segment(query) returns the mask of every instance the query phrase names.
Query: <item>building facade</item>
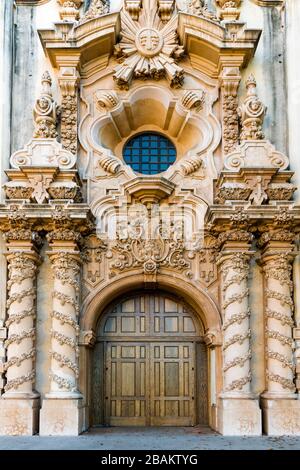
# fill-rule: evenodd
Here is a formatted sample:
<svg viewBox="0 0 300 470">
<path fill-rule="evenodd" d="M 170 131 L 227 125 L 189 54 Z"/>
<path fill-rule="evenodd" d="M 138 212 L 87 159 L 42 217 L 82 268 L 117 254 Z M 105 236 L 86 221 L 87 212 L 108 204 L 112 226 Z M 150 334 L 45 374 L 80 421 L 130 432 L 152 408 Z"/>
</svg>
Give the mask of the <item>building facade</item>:
<svg viewBox="0 0 300 470">
<path fill-rule="evenodd" d="M 296 0 L 111 0 L 6 0 L 0 4 L 1 95 L 0 136 L 1 153 L 0 250 L 1 289 L 0 308 L 0 435 L 77 435 L 93 426 L 182 426 L 207 425 L 225 435 L 300 435 L 300 289 L 299 242 L 300 212 L 299 198 L 300 168 L 298 153 L 300 70 L 298 36 L 300 5 Z"/>
</svg>

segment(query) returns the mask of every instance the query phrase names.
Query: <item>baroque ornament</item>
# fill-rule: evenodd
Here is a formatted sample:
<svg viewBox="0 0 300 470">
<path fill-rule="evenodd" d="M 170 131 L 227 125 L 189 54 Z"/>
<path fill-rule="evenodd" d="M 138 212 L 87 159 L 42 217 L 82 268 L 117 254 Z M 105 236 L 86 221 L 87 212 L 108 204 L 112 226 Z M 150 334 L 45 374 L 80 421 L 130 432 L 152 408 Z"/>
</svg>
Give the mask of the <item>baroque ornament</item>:
<svg viewBox="0 0 300 470">
<path fill-rule="evenodd" d="M 144 0 L 142 12 L 139 17 L 138 21 L 134 21 L 126 11 L 122 9 L 121 16 L 121 40 L 115 47 L 115 56 L 120 60 L 121 64 L 115 67 L 115 72 L 113 77 L 117 84 L 122 89 L 128 89 L 133 78 L 140 78 L 144 79 L 149 78 L 158 80 L 164 77 L 168 80 L 171 86 L 176 88 L 182 85 L 184 77 L 184 70 L 176 64 L 176 60 L 180 59 L 184 53 L 183 47 L 179 46 L 176 31 L 178 18 L 175 14 L 165 25 L 160 19 L 156 0 Z"/>
<path fill-rule="evenodd" d="M 42 86 L 41 94 L 36 101 L 33 111 L 34 120 L 35 124 L 35 130 L 33 136 L 35 138 L 56 138 L 58 134 L 57 135 L 56 128 L 56 112 L 57 106 L 52 96 L 51 87 L 52 81 L 50 75 L 47 70 L 42 76 L 41 82 Z"/>
<path fill-rule="evenodd" d="M 240 391 L 241 395 L 250 391 L 251 374 L 250 369 L 251 350 L 250 343 L 251 336 L 250 321 L 250 313 L 248 296 L 249 294 L 248 286 L 249 266 L 250 255 L 247 253 L 238 253 L 234 255 L 221 255 L 221 264 L 224 322 L 223 328 L 224 336 L 223 350 L 224 358 L 224 363 L 223 367 L 224 379 L 224 392 Z"/>
<path fill-rule="evenodd" d="M 96 18 L 104 14 L 109 13 L 110 5 L 110 4 L 109 0 L 91 0 L 90 6 L 82 18 L 81 17 L 80 23 Z"/>
<path fill-rule="evenodd" d="M 187 277 L 191 277 L 191 273 L 190 269 L 191 263 L 185 258 L 186 250 L 183 241 L 178 239 L 175 229 L 171 230 L 170 237 L 165 239 L 162 235 L 163 230 L 160 225 L 157 238 L 152 239 L 143 237 L 143 231 L 137 227 L 135 232 L 122 239 L 118 238 L 114 245 L 111 248 L 112 253 L 116 255 L 110 266 L 110 275 L 113 276 L 120 272 L 135 268 L 143 268 L 144 274 L 156 274 L 161 267 L 165 267 L 172 268 L 181 272 L 184 271 Z"/>
<path fill-rule="evenodd" d="M 264 135 L 262 131 L 262 127 L 267 108 L 264 105 L 259 99 L 257 95 L 256 88 L 256 82 L 255 77 L 251 74 L 246 82 L 247 95 L 245 100 L 243 104 L 238 108 L 238 112 L 240 119 L 242 127 L 242 131 L 240 135 L 241 141 L 246 140 L 259 140 L 264 139 Z"/>
<path fill-rule="evenodd" d="M 206 0 L 188 0 L 187 5 L 187 12 L 194 15 L 201 16 L 208 19 L 215 21 L 219 21 L 217 17 L 214 12 L 210 11 L 208 8 Z"/>
<path fill-rule="evenodd" d="M 263 270 L 265 278 L 266 311 L 265 309 L 266 325 L 265 329 L 267 366 L 266 374 L 268 387 L 266 391 L 271 392 L 291 393 L 295 391 L 294 381 L 294 360 L 293 356 L 294 342 L 292 335 L 292 329 L 294 325 L 293 318 L 294 303 L 292 293 L 292 265 L 293 257 L 290 249 L 280 253 L 269 251 L 264 261 Z"/>
</svg>

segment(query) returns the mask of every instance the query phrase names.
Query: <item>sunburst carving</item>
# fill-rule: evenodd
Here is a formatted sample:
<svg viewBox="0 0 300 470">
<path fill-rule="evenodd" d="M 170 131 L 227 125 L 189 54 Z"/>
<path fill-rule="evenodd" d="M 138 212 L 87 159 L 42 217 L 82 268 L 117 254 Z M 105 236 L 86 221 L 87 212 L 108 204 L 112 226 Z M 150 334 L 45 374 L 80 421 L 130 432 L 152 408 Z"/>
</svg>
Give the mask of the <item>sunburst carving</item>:
<svg viewBox="0 0 300 470">
<path fill-rule="evenodd" d="M 120 65 L 116 66 L 114 70 L 114 80 L 121 89 L 128 89 L 133 78 L 152 79 L 158 80 L 164 77 L 169 81 L 171 87 L 181 87 L 184 77 L 184 70 L 177 65 L 176 61 L 180 59 L 184 53 L 183 47 L 178 44 L 177 31 L 176 33 L 178 19 L 176 13 L 165 25 L 161 20 L 158 13 L 158 6 L 156 0 L 143 0 L 143 7 L 140 15 L 138 21 L 134 21 L 124 9 L 121 13 L 121 40 L 115 47 L 115 56 L 120 60 Z"/>
</svg>

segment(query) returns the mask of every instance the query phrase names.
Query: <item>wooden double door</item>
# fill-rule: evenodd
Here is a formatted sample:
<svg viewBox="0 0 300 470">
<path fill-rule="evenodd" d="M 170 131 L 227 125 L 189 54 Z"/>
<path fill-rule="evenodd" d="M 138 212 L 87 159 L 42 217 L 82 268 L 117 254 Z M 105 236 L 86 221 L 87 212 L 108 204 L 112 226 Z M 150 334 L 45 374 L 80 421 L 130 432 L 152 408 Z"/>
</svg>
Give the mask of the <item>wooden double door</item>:
<svg viewBox="0 0 300 470">
<path fill-rule="evenodd" d="M 188 342 L 180 343 L 166 342 L 116 343 L 112 342 L 107 344 L 105 384 L 105 422 L 110 425 L 168 425 L 189 426 L 195 424 L 195 399 L 194 344 Z"/>
<path fill-rule="evenodd" d="M 103 319 L 98 330 L 94 361 L 93 390 L 93 424 L 103 424 L 115 426 L 192 426 L 199 422 L 199 399 L 204 410 L 207 404 L 206 356 L 198 351 L 203 345 L 199 344 L 199 326 L 192 315 L 183 304 L 166 295 L 160 294 L 140 294 L 123 300 L 109 310 Z M 200 396 L 203 391 L 203 400 Z"/>
</svg>

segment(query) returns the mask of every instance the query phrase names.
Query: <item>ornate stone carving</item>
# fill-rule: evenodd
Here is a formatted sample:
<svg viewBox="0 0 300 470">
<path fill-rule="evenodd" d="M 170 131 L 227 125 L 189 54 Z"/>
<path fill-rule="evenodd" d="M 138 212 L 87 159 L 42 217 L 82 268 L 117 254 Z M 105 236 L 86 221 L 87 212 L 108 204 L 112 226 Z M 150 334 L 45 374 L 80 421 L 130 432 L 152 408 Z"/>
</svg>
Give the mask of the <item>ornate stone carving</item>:
<svg viewBox="0 0 300 470">
<path fill-rule="evenodd" d="M 80 23 L 93 19 L 105 14 L 109 13 L 110 5 L 110 1 L 108 0 L 91 0 L 90 6 L 89 7 L 87 11 L 83 16 L 80 21 Z"/>
<path fill-rule="evenodd" d="M 265 332 L 266 340 L 266 355 L 267 363 L 266 370 L 267 386 L 264 396 L 271 396 L 289 394 L 295 391 L 294 378 L 294 373 L 293 348 L 294 344 L 292 336 L 293 318 L 292 320 L 293 311 L 292 284 L 291 280 L 292 268 L 291 263 L 294 257 L 290 249 L 285 252 L 273 252 L 268 249 L 263 257 L 263 269 L 265 280 L 266 312 L 265 310 L 266 324 Z"/>
<path fill-rule="evenodd" d="M 6 325 L 8 329 L 8 337 L 4 344 L 7 349 L 7 360 L 4 366 L 7 382 L 5 388 L 5 396 L 14 395 L 15 393 L 32 398 L 36 395 L 33 390 L 33 385 L 35 377 L 35 370 L 34 366 L 35 358 L 35 319 L 36 315 L 35 306 L 36 293 L 35 286 L 35 282 L 37 267 L 39 262 L 39 258 L 33 250 L 27 251 L 15 251 L 10 249 L 8 256 L 7 254 L 9 275 L 7 304 L 8 314 L 8 319 Z"/>
<path fill-rule="evenodd" d="M 51 340 L 51 367 L 50 376 L 51 380 L 50 391 L 53 394 L 60 392 L 68 392 L 77 394 L 78 362 L 78 339 L 79 331 L 78 322 L 79 306 L 78 302 L 79 284 L 78 278 L 80 270 L 79 257 L 78 253 L 58 251 L 50 253 L 54 277 L 53 303 Z"/>
<path fill-rule="evenodd" d="M 264 135 L 262 129 L 264 119 L 266 112 L 266 108 L 263 104 L 259 99 L 257 95 L 256 88 L 256 81 L 253 75 L 250 75 L 246 82 L 247 96 L 242 105 L 238 109 L 238 113 L 240 118 L 242 129 L 240 136 L 241 141 L 246 140 L 257 140 L 264 139 Z"/>
<path fill-rule="evenodd" d="M 83 277 L 84 281 L 88 284 L 89 288 L 93 288 L 100 282 L 101 278 L 101 264 L 103 261 L 103 255 L 107 248 L 107 244 L 102 240 L 98 238 L 93 234 L 85 239 L 84 244 L 82 251 L 83 269 Z"/>
<path fill-rule="evenodd" d="M 29 182 L 33 190 L 32 195 L 31 193 L 32 198 L 34 198 L 38 204 L 42 204 L 47 201 L 48 201 L 49 197 L 48 191 L 47 191 L 50 185 L 53 180 L 53 174 L 45 173 L 47 174 L 36 174 L 30 175 L 29 180 Z"/>
<path fill-rule="evenodd" d="M 238 145 L 239 131 L 238 104 L 238 98 L 237 94 L 240 81 L 241 78 L 239 69 L 235 67 L 225 67 L 222 72 L 220 80 L 221 80 L 222 102 L 222 116 L 223 138 L 223 149 L 225 154 L 226 154 L 233 150 Z"/>
<path fill-rule="evenodd" d="M 141 0 L 125 0 L 125 7 L 131 17 L 134 21 L 137 21 L 138 20 L 141 9 Z"/>
<path fill-rule="evenodd" d="M 136 268 L 143 268 L 144 274 L 154 275 L 163 267 L 167 267 L 181 272 L 185 272 L 186 276 L 191 277 L 192 275 L 190 269 L 192 263 L 186 259 L 187 255 L 183 240 L 177 239 L 177 234 L 174 227 L 171 228 L 170 238 L 163 238 L 163 230 L 161 225 L 158 227 L 157 238 L 153 239 L 149 238 L 144 238 L 143 229 L 140 225 L 137 225 L 132 233 L 125 238 L 118 237 L 117 241 L 111 246 L 111 251 L 114 258 L 110 265 L 110 275 L 114 277 L 117 273 Z"/>
<path fill-rule="evenodd" d="M 96 335 L 94 331 L 93 330 L 90 330 L 86 331 L 82 331 L 80 334 L 79 344 L 82 345 L 89 347 L 93 347 L 95 345 L 96 341 Z"/>
<path fill-rule="evenodd" d="M 54 166 L 63 169 L 69 169 L 74 167 L 76 160 L 75 156 L 71 153 L 63 149 L 61 144 L 54 139 L 43 139 L 40 138 L 36 139 L 32 139 L 23 149 L 19 150 L 12 154 L 10 161 L 12 168 L 19 168 L 25 166 Z"/>
<path fill-rule="evenodd" d="M 105 111 L 109 111 L 117 106 L 120 102 L 118 95 L 113 91 L 105 90 L 106 91 L 96 92 L 95 96 L 96 98 L 96 104 L 98 108 L 102 111 L 105 110 Z"/>
<path fill-rule="evenodd" d="M 181 99 L 181 104 L 186 108 L 189 110 L 197 110 L 202 109 L 203 106 L 205 101 L 205 93 L 203 90 L 197 91 L 188 90 L 186 91 L 185 91 Z"/>
<path fill-rule="evenodd" d="M 224 204 L 227 200 L 231 201 L 232 200 L 248 200 L 249 197 L 251 193 L 251 189 L 244 184 L 235 183 L 237 184 L 232 183 L 227 185 L 225 184 L 220 188 L 217 189 L 215 198 L 216 202 L 220 204 Z"/>
<path fill-rule="evenodd" d="M 78 75 L 75 67 L 61 67 L 58 79 L 62 95 L 61 110 L 61 140 L 63 147 L 73 154 L 77 154 L 77 93 Z"/>
<path fill-rule="evenodd" d="M 250 313 L 249 309 L 248 296 L 249 292 L 247 287 L 249 271 L 249 265 L 250 255 L 247 253 L 228 253 L 224 252 L 220 257 L 222 280 L 223 301 L 222 305 L 224 313 L 224 341 L 223 345 L 224 357 L 224 364 L 223 368 L 224 378 L 224 390 L 225 394 L 234 391 L 240 391 L 241 395 L 250 393 L 251 371 L 250 366 L 251 352 L 250 345 L 251 331 L 249 327 L 249 319 Z"/>
<path fill-rule="evenodd" d="M 7 199 L 30 199 L 34 189 L 32 187 L 22 186 L 10 186 L 6 184 L 5 183 L 4 188 Z"/>
<path fill-rule="evenodd" d="M 186 176 L 192 174 L 202 168 L 204 169 L 204 163 L 201 157 L 197 155 L 191 155 L 193 156 L 188 156 L 182 159 L 179 164 L 181 168 L 182 173 Z"/>
<path fill-rule="evenodd" d="M 187 12 L 191 14 L 201 16 L 208 19 L 215 21 L 219 21 L 215 13 L 213 12 L 208 9 L 206 0 L 188 0 L 187 5 Z"/>
<path fill-rule="evenodd" d="M 114 174 L 118 173 L 120 169 L 122 166 L 122 162 L 117 158 L 115 156 L 108 152 L 102 151 L 102 153 L 98 152 L 99 156 L 97 164 L 104 169 L 107 173 Z"/>
<path fill-rule="evenodd" d="M 270 184 L 269 184 L 266 190 L 267 195 L 270 200 L 291 200 L 293 196 L 293 194 L 296 189 L 296 187 L 289 183 L 272 183 Z"/>
<path fill-rule="evenodd" d="M 81 5 L 83 2 L 83 0 L 58 0 L 58 2 L 61 6 L 60 12 L 59 12 L 61 20 L 63 21 L 67 21 L 74 22 L 79 18 L 79 9 Z"/>
<path fill-rule="evenodd" d="M 158 8 L 156 0 L 145 0 L 143 4 L 143 10 L 137 22 L 132 21 L 129 14 L 124 9 L 121 13 L 121 33 L 122 39 L 115 47 L 115 56 L 120 60 L 121 64 L 115 67 L 114 79 L 117 85 L 122 89 L 128 89 L 133 78 L 150 78 L 158 80 L 164 77 L 168 80 L 171 86 L 176 88 L 182 85 L 184 77 L 184 70 L 176 64 L 176 60 L 180 59 L 183 55 L 184 51 L 182 47 L 178 45 L 176 34 L 177 23 L 178 19 L 176 15 L 167 23 L 163 24 L 158 15 Z"/>
<path fill-rule="evenodd" d="M 56 110 L 57 106 L 52 96 L 51 87 L 52 81 L 50 75 L 47 70 L 42 76 L 41 80 L 42 86 L 41 93 L 39 97 L 36 101 L 33 111 L 34 120 L 35 124 L 35 130 L 33 136 L 35 138 L 57 138 L 56 125 Z"/>
<path fill-rule="evenodd" d="M 216 264 L 217 250 L 213 248 L 204 248 L 199 251 L 200 274 L 200 279 L 207 287 L 217 280 L 217 268 Z"/>
<path fill-rule="evenodd" d="M 163 22 L 166 22 L 170 20 L 171 18 L 174 7 L 174 0 L 157 0 L 158 4 L 158 12 L 160 17 Z"/>
<path fill-rule="evenodd" d="M 239 7 L 241 2 L 241 0 L 216 0 L 216 4 L 221 8 L 219 15 L 220 15 L 221 20 L 228 21 L 234 21 L 238 20 L 240 15 L 240 11 Z"/>
</svg>

